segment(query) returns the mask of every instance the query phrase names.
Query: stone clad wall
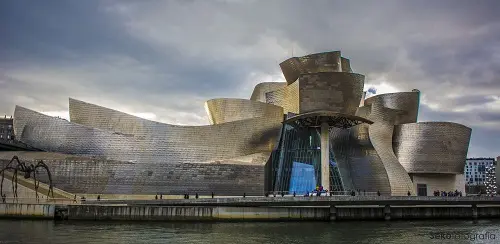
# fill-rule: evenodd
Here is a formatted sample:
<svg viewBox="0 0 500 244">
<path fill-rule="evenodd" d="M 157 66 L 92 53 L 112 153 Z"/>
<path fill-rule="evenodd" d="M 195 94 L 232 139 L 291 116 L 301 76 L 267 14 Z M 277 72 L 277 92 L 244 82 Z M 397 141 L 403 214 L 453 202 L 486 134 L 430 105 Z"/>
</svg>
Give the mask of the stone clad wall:
<svg viewBox="0 0 500 244">
<path fill-rule="evenodd" d="M 213 192 L 219 195 L 234 195 L 241 196 L 244 192 L 248 195 L 264 195 L 264 165 L 247 165 L 215 163 L 184 163 L 178 164 L 156 163 L 144 164 L 91 158 L 79 157 L 55 153 L 37 152 L 25 152 L 21 154 L 14 152 L 0 152 L 0 167 L 6 165 L 14 155 L 18 155 L 19 159 L 28 164 L 42 160 L 48 165 L 52 175 L 54 188 L 55 187 L 74 194 L 156 194 L 181 195 L 187 193 L 209 195 Z M 40 180 L 45 183 L 49 183 L 46 174 L 40 174 Z M 4 188 L 9 185 L 4 183 Z"/>
</svg>

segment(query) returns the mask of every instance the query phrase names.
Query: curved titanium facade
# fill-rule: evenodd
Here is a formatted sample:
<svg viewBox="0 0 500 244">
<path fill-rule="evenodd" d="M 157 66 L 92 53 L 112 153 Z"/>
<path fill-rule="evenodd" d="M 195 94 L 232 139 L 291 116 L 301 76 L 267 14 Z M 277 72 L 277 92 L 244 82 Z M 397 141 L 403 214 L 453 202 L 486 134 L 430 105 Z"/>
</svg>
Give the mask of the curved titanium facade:
<svg viewBox="0 0 500 244">
<path fill-rule="evenodd" d="M 339 72 L 329 72 L 325 73 L 304 74 L 299 76 L 299 112 L 302 113 L 310 112 L 320 110 L 327 110 L 350 115 L 354 115 L 360 103 L 363 91 L 364 83 L 364 76 L 359 74 Z"/>
<path fill-rule="evenodd" d="M 362 97 L 364 85 L 364 76 L 359 74 L 340 72 L 326 72 L 322 73 L 317 73 L 301 74 L 295 82 L 282 89 L 266 93 L 266 102 L 283 107 L 285 112 L 289 112 L 298 114 L 322 110 L 326 110 L 351 115 L 355 115 L 356 111 L 359 106 Z"/>
<path fill-rule="evenodd" d="M 295 82 L 299 77 L 302 74 L 325 72 L 342 72 L 342 68 L 341 51 L 334 51 L 332 52 L 318 53 L 305 56 L 301 57 L 293 57 L 284 61 L 285 62 L 280 63 L 280 66 L 288 84 Z"/>
<path fill-rule="evenodd" d="M 78 118 L 76 123 L 48 116 L 20 107 L 16 107 L 15 114 L 16 118 L 27 121 L 20 139 L 30 145 L 36 145 L 45 150 L 49 151 L 89 156 L 102 156 L 108 159 L 146 163 L 156 162 L 161 163 L 183 163 L 204 162 L 229 158 L 261 152 L 270 152 L 274 146 L 281 125 L 282 117 L 256 118 L 209 126 L 176 126 L 154 122 L 102 107 L 81 102 L 79 108 L 74 106 L 77 100 L 73 100 L 70 113 L 73 118 Z"/>
<path fill-rule="evenodd" d="M 422 122 L 418 123 L 404 124 L 395 126 L 393 141 L 394 151 L 400 163 L 409 173 L 440 173 L 463 174 L 471 135 L 471 129 L 465 126 L 459 124 L 447 122 Z"/>
<path fill-rule="evenodd" d="M 350 64 L 350 60 L 346 58 L 343 58 L 342 56 L 341 60 L 342 72 L 346 72 L 351 73 L 352 71 Z"/>
<path fill-rule="evenodd" d="M 369 124 L 361 124 L 348 129 L 332 128 L 330 133 L 331 149 L 336 161 L 346 189 L 357 189 L 369 192 L 375 192 L 379 191 L 383 194 L 391 195 L 391 189 L 387 172 L 381 159 L 370 141 L 368 130 L 369 130 Z"/>
<path fill-rule="evenodd" d="M 283 107 L 285 113 L 290 113 L 299 114 L 299 82 L 297 81 L 283 88 L 273 91 L 266 93 L 266 103 L 272 104 Z"/>
<path fill-rule="evenodd" d="M 243 99 L 224 98 L 215 99 L 209 100 L 205 103 L 205 107 L 207 111 L 209 119 L 211 124 L 220 124 L 228 122 L 254 118 L 259 117 L 270 117 L 274 118 L 283 117 L 283 108 L 279 106 L 261 102 Z"/>
<path fill-rule="evenodd" d="M 414 123 L 417 122 L 419 106 L 420 93 L 418 90 L 415 92 L 408 92 L 390 93 L 377 95 L 366 99 L 365 101 L 365 105 L 368 106 L 374 103 L 379 103 L 384 107 L 396 110 L 403 111 L 396 118 L 394 122 L 396 124 Z"/>
<path fill-rule="evenodd" d="M 285 88 L 287 84 L 286 82 L 264 82 L 256 85 L 251 96 L 250 100 L 264 102 L 266 102 L 266 93 Z"/>
<path fill-rule="evenodd" d="M 408 191 L 411 195 L 415 195 L 415 190 L 410 177 L 398 160 L 392 148 L 392 137 L 396 115 L 393 110 L 385 107 L 380 103 L 372 103 L 370 115 L 367 118 L 375 122 L 369 126 L 369 137 L 372 144 L 380 158 L 381 159 L 387 174 L 391 188 L 391 195 L 407 195 Z"/>
</svg>

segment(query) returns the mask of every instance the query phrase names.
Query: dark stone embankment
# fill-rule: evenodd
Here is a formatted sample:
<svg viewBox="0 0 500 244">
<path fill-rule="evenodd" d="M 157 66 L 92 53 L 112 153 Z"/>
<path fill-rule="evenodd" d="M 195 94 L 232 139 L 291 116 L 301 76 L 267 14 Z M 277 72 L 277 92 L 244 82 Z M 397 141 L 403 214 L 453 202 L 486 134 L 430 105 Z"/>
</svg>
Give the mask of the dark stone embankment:
<svg viewBox="0 0 500 244">
<path fill-rule="evenodd" d="M 148 221 L 223 221 L 227 220 L 248 221 L 329 221 L 352 220 L 397 220 L 420 219 L 464 219 L 495 218 L 500 217 L 500 198 L 459 197 L 455 198 L 431 197 L 377 197 L 367 196 L 351 197 L 343 196 L 341 197 L 258 197 L 236 198 L 148 200 L 114 200 L 88 201 L 76 204 L 32 204 L 14 203 L 0 204 L 0 217 L 9 218 L 44 218 L 78 220 L 125 220 Z"/>
</svg>

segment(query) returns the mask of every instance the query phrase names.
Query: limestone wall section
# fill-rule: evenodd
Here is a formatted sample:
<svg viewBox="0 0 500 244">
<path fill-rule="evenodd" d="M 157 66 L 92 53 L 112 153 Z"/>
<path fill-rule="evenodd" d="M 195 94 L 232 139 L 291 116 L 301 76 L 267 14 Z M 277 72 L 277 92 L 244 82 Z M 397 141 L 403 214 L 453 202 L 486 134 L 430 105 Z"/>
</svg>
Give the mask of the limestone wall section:
<svg viewBox="0 0 500 244">
<path fill-rule="evenodd" d="M 0 152 L 0 166 L 2 167 L 8 163 L 13 155 L 17 155 L 24 163 L 34 163 L 42 159 L 50 168 L 52 175 L 54 188 L 55 187 L 74 194 L 149 194 L 182 195 L 188 193 L 209 195 L 213 192 L 218 195 L 229 195 L 242 196 L 244 192 L 248 195 L 264 195 L 264 164 L 247 164 L 237 165 L 238 161 L 231 161 L 232 164 L 216 163 L 151 163 L 147 164 L 108 160 L 97 158 L 76 157 L 57 153 L 35 152 Z M 48 177 L 43 173 L 40 179 L 43 183 L 48 183 Z M 9 185 L 4 183 L 4 187 Z"/>
</svg>

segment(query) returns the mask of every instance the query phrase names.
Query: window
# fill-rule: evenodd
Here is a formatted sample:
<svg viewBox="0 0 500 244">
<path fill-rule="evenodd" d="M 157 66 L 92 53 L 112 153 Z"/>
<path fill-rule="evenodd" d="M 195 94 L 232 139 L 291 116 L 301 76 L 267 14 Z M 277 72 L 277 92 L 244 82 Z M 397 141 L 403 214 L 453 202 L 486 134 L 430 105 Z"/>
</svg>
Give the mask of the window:
<svg viewBox="0 0 500 244">
<path fill-rule="evenodd" d="M 478 171 L 481 172 L 485 172 L 485 165 L 481 165 L 478 167 Z"/>
</svg>

